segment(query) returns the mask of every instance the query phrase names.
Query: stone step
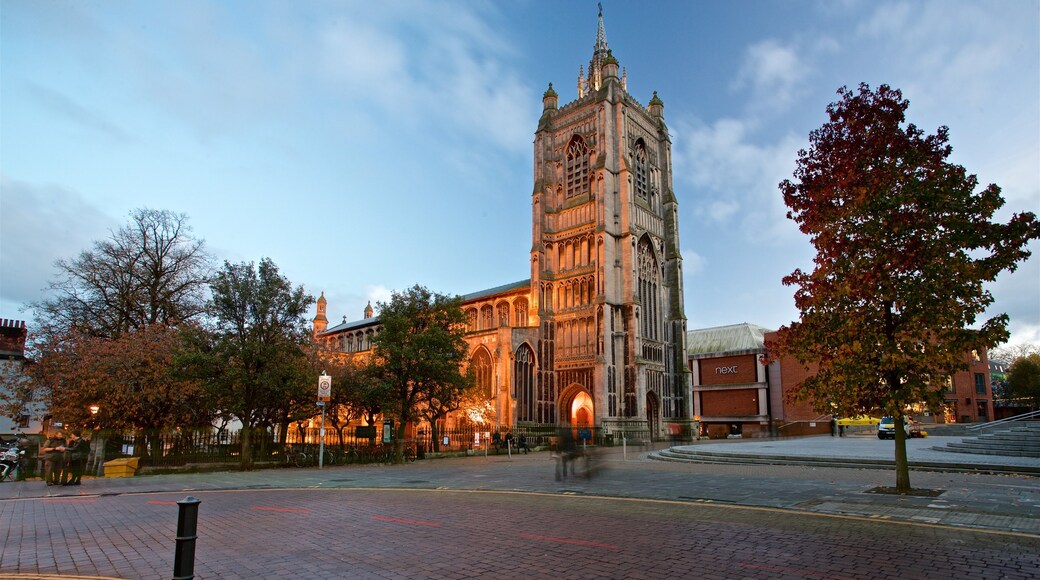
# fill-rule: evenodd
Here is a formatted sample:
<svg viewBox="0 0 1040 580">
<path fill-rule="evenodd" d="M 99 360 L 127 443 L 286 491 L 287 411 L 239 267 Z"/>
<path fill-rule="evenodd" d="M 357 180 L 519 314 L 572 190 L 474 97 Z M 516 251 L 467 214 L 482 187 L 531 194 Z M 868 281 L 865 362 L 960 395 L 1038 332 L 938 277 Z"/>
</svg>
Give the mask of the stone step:
<svg viewBox="0 0 1040 580">
<path fill-rule="evenodd" d="M 894 469 L 894 460 L 888 460 L 857 458 L 837 458 L 709 452 L 685 449 L 671 448 L 650 453 L 647 457 L 653 460 L 708 464 L 771 465 L 789 465 L 813 467 L 854 468 L 865 469 Z M 941 462 L 921 462 L 911 461 L 909 465 L 911 469 L 921 471 L 959 472 L 981 473 L 1014 474 L 1040 476 L 1040 467 L 1006 466 L 989 464 Z"/>
</svg>

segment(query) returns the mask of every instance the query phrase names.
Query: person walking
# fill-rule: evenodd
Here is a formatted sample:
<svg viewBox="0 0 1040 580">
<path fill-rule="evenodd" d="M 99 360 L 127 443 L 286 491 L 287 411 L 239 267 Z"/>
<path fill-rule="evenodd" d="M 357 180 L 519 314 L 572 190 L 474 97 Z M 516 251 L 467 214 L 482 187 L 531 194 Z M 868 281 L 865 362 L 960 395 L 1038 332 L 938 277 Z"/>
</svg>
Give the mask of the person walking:
<svg viewBox="0 0 1040 580">
<path fill-rule="evenodd" d="M 519 437 L 518 452 L 521 450 L 526 454 L 530 451 L 527 442 L 526 435 L 522 433 Z"/>
<path fill-rule="evenodd" d="M 59 430 L 45 440 L 40 450 L 41 456 L 44 461 L 44 465 L 43 478 L 48 486 L 54 485 L 61 482 L 60 480 L 64 464 L 64 456 L 66 442 L 65 437 L 63 432 Z"/>
<path fill-rule="evenodd" d="M 82 438 L 80 430 L 73 431 L 66 445 L 66 460 L 61 479 L 61 484 L 64 486 L 81 484 L 81 478 L 84 470 L 86 458 L 89 451 L 89 441 Z"/>
</svg>

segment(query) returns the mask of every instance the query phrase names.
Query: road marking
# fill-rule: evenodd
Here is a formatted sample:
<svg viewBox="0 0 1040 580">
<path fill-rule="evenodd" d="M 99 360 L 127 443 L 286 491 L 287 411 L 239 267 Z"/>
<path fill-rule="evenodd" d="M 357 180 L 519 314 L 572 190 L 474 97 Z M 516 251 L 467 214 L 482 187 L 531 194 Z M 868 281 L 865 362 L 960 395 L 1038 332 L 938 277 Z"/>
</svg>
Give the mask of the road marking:
<svg viewBox="0 0 1040 580">
<path fill-rule="evenodd" d="M 266 506 L 251 506 L 251 510 L 262 511 L 270 511 L 284 513 L 310 513 L 311 510 L 307 509 L 291 508 L 285 508 Z"/>
<path fill-rule="evenodd" d="M 155 505 L 177 505 L 178 502 L 174 501 L 164 501 L 154 500 L 150 500 L 146 502 L 146 504 Z"/>
<path fill-rule="evenodd" d="M 528 534 L 519 534 L 519 537 L 525 539 L 545 541 L 557 543 L 604 548 L 612 550 L 619 550 L 620 548 L 615 545 L 596 542 L 587 540 L 571 539 Z"/>
<path fill-rule="evenodd" d="M 371 516 L 372 520 L 395 523 L 400 523 L 423 526 L 436 527 L 440 527 L 442 524 L 435 522 L 430 522 L 413 520 L 396 518 L 392 518 L 377 516 Z"/>
<path fill-rule="evenodd" d="M 96 498 L 45 498 L 42 502 L 49 503 L 94 503 L 96 500 Z"/>
</svg>

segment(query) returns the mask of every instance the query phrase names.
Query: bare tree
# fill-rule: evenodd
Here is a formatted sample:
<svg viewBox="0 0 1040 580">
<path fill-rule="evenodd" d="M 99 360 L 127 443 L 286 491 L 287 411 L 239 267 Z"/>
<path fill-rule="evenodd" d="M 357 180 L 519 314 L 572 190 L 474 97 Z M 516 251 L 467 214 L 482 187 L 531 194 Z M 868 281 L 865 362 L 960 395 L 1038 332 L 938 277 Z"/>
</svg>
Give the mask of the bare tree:
<svg viewBox="0 0 1040 580">
<path fill-rule="evenodd" d="M 32 307 L 40 324 L 58 332 L 75 330 L 91 336 L 117 338 L 127 332 L 157 323 L 171 325 L 194 319 L 204 311 L 211 264 L 203 241 L 192 236 L 187 216 L 166 210 L 138 209 L 131 213 L 130 222 L 73 259 L 56 261 L 58 276 L 48 287 L 52 297 L 33 303 Z"/>
</svg>

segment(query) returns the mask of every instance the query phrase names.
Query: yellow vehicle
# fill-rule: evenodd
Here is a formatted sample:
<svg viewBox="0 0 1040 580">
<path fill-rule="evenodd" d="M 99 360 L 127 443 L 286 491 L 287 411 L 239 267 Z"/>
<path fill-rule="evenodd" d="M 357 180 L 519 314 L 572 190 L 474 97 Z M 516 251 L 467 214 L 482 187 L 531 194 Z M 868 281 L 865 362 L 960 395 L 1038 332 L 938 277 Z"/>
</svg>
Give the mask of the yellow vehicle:
<svg viewBox="0 0 1040 580">
<path fill-rule="evenodd" d="M 881 421 L 881 419 L 868 416 L 862 415 L 855 417 L 850 417 L 842 418 L 837 420 L 837 425 L 846 427 L 851 426 L 877 426 Z"/>
</svg>

